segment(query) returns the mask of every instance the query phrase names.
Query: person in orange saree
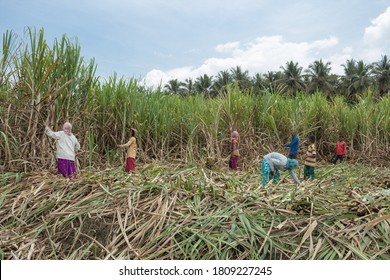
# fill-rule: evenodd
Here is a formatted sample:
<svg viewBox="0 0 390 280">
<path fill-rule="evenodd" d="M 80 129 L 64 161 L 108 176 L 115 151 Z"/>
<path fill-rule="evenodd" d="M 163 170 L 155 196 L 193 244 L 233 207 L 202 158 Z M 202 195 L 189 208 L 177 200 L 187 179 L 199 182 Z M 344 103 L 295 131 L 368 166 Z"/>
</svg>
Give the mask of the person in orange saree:
<svg viewBox="0 0 390 280">
<path fill-rule="evenodd" d="M 239 148 L 239 144 L 238 137 L 239 135 L 237 131 L 233 131 L 231 135 L 231 150 L 232 148 L 231 156 L 229 162 L 229 167 L 233 170 L 237 170 L 238 162 L 239 156 L 240 158 Z"/>
<path fill-rule="evenodd" d="M 131 129 L 131 135 L 130 139 L 127 143 L 118 145 L 116 145 L 120 148 L 127 148 L 127 153 L 125 171 L 128 173 L 132 172 L 133 174 L 135 171 L 135 162 L 137 151 L 137 146 L 136 131 L 135 129 Z"/>
</svg>

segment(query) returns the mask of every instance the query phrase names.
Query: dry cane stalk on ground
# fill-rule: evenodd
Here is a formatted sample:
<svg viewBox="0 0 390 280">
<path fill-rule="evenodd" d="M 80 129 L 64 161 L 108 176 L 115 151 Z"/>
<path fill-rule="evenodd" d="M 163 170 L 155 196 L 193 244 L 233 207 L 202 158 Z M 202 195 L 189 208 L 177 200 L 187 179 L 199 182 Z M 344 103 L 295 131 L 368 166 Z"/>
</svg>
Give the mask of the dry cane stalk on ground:
<svg viewBox="0 0 390 280">
<path fill-rule="evenodd" d="M 390 180 L 388 168 L 369 168 L 365 166 L 343 164 L 317 168 L 317 179 L 305 182 L 298 188 L 294 187 L 289 177 L 283 177 L 280 183 L 264 189 L 260 187 L 261 178 L 258 167 L 234 173 L 225 169 L 211 170 L 202 165 L 192 166 L 188 164 L 170 165 L 151 164 L 140 167 L 138 174 L 130 175 L 114 169 L 96 170 L 83 170 L 76 180 L 62 178 L 46 171 L 27 173 L 4 173 L 1 177 L 0 242 L 2 259 L 390 259 L 390 206 L 388 190 Z"/>
</svg>

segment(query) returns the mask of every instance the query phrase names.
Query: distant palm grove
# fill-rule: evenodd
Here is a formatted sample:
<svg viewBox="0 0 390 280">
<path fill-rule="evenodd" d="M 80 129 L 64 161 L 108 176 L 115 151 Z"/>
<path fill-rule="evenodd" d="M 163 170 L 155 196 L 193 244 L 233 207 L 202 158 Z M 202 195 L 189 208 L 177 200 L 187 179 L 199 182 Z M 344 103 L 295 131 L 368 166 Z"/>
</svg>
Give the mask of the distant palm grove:
<svg viewBox="0 0 390 280">
<path fill-rule="evenodd" d="M 233 84 L 237 84 L 240 90 L 252 92 L 255 94 L 260 94 L 265 91 L 274 93 L 287 94 L 295 94 L 298 92 L 304 92 L 310 94 L 317 92 L 322 92 L 328 97 L 336 96 L 336 94 L 344 96 L 349 102 L 355 102 L 358 95 L 367 91 L 370 87 L 377 93 L 378 97 L 383 96 L 389 92 L 390 88 L 390 62 L 387 55 L 383 55 L 380 61 L 369 64 L 367 64 L 361 60 L 357 61 L 353 59 L 347 60 L 343 66 L 344 70 L 344 75 L 336 75 L 331 73 L 331 62 L 325 62 L 321 59 L 313 62 L 306 70 L 299 66 L 298 62 L 290 61 L 278 71 L 270 71 L 265 74 L 256 73 L 252 78 L 247 71 L 238 66 L 229 70 L 224 70 L 219 72 L 216 77 L 205 74 L 193 80 L 189 78 L 183 82 L 176 79 L 171 80 L 163 87 L 166 91 L 172 94 L 188 95 L 201 93 L 207 96 L 212 97 L 222 94 L 226 94 L 227 86 Z"/>
<path fill-rule="evenodd" d="M 96 76 L 96 65 L 94 59 L 86 61 L 77 42 L 72 41 L 64 35 L 50 46 L 44 36 L 44 31 L 26 27 L 24 40 L 11 31 L 3 33 L 0 67 L 0 167 L 12 169 L 30 169 L 49 165 L 53 152 L 53 143 L 43 134 L 44 122 L 50 123 L 55 130 L 60 130 L 63 123 L 68 120 L 72 122 L 74 131 L 82 146 L 82 153 L 78 156 L 82 165 L 87 166 L 105 163 L 118 164 L 123 160 L 115 145 L 127 141 L 130 127 L 138 129 L 139 147 L 139 160 L 162 159 L 177 159 L 189 161 L 211 157 L 223 159 L 228 156 L 230 147 L 227 140 L 233 128 L 240 131 L 243 162 L 255 159 L 272 150 L 283 152 L 282 144 L 288 141 L 291 127 L 295 128 L 302 139 L 311 134 L 316 135 L 319 154 L 325 158 L 333 151 L 333 145 L 340 133 L 346 137 L 351 156 L 357 160 L 375 158 L 387 163 L 390 150 L 390 62 L 386 54 L 370 65 L 353 59 L 345 61 L 343 76 L 332 75 L 330 63 L 322 60 L 314 61 L 305 71 L 297 62 L 289 61 L 277 71 L 252 76 L 240 66 L 219 72 L 215 77 L 204 75 L 193 80 L 179 81 L 175 79 L 157 88 L 150 88 L 135 78 L 120 78 L 115 74 L 104 79 Z"/>
</svg>

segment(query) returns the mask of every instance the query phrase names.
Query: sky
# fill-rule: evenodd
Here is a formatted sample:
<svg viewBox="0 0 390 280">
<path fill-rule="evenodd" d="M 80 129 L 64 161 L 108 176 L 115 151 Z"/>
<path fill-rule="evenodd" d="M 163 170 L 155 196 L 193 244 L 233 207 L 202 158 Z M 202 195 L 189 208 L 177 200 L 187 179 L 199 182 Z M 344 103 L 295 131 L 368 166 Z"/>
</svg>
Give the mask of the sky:
<svg viewBox="0 0 390 280">
<path fill-rule="evenodd" d="M 257 73 L 264 74 L 270 71 L 277 71 L 288 62 L 292 61 L 305 69 L 313 62 L 321 59 L 325 62 L 330 62 L 333 74 L 343 74 L 343 65 L 349 59 L 362 60 L 366 63 L 379 62 L 384 54 L 390 57 L 390 0 L 242 0 L 238 1 L 224 0 L 34 0 L 0 0 L 0 34 L 12 29 L 20 38 L 25 38 L 25 27 L 43 28 L 49 45 L 56 38 L 61 38 L 63 34 L 81 45 L 81 54 L 87 61 L 94 58 L 97 65 L 97 75 L 106 78 L 115 73 L 120 76 L 139 79 L 149 86 L 164 85 L 169 79 L 177 79 L 183 81 L 188 78 L 195 79 L 204 74 L 215 77 L 220 71 L 229 70 L 238 66 L 252 76 Z"/>
</svg>

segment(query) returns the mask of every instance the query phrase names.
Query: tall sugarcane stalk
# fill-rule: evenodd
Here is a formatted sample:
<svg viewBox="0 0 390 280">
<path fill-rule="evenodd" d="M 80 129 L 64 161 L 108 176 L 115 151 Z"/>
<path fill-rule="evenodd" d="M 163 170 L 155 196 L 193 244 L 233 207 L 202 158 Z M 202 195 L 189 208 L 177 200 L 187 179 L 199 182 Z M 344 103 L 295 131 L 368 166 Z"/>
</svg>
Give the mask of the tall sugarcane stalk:
<svg viewBox="0 0 390 280">
<path fill-rule="evenodd" d="M 147 88 L 136 78 L 119 77 L 115 74 L 104 80 L 95 76 L 96 68 L 94 61 L 86 62 L 82 56 L 80 46 L 63 36 L 50 47 L 44 37 L 44 32 L 26 29 L 27 41 L 19 43 L 12 33 L 6 33 L 3 38 L 1 99 L 2 124 L 1 128 L 3 143 L 1 157 L 2 165 L 11 161 L 10 167 L 19 168 L 29 166 L 36 167 L 36 161 L 43 166 L 47 165 L 48 149 L 42 126 L 47 119 L 56 130 L 66 121 L 71 121 L 85 151 L 80 158 L 84 165 L 99 163 L 121 164 L 121 157 L 116 151 L 116 143 L 128 141 L 130 126 L 138 130 L 139 157 L 144 160 L 178 158 L 194 161 L 202 161 L 211 156 L 223 161 L 229 156 L 229 135 L 232 129 L 238 130 L 242 138 L 240 142 L 244 162 L 258 158 L 270 151 L 286 152 L 281 146 L 288 141 L 290 128 L 294 127 L 302 140 L 310 134 L 316 135 L 319 154 L 324 159 L 331 156 L 340 133 L 347 139 L 351 159 L 386 159 L 389 149 L 389 132 L 390 128 L 389 95 L 376 100 L 370 90 L 360 96 L 355 105 L 349 105 L 343 97 L 337 95 L 332 98 L 320 92 L 312 94 L 298 93 L 294 96 L 284 96 L 278 90 L 264 91 L 259 95 L 248 92 L 241 92 L 238 86 L 227 86 L 226 94 L 212 98 L 196 95 L 185 96 L 168 95 L 160 88 L 155 89 Z"/>
</svg>

